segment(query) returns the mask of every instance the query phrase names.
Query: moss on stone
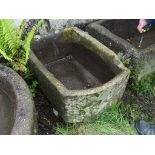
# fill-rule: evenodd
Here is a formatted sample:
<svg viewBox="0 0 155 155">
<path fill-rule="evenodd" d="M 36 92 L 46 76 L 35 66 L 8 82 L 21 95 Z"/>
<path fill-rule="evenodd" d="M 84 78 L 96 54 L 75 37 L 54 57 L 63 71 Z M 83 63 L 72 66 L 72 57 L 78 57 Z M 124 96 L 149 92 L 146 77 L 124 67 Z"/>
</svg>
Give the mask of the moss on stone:
<svg viewBox="0 0 155 155">
<path fill-rule="evenodd" d="M 64 28 L 64 32 L 63 34 L 64 40 L 69 41 L 70 41 L 82 44 L 83 45 L 93 52 L 98 54 L 102 57 L 104 57 L 107 59 L 104 59 L 108 61 L 106 62 L 113 63 L 114 63 L 115 57 L 115 55 L 111 55 L 111 53 L 107 54 L 106 52 L 106 54 L 104 53 L 102 48 L 98 42 L 97 45 L 99 46 L 96 46 L 96 42 L 95 42 L 96 40 L 89 39 L 88 33 L 86 32 L 80 31 L 79 29 L 75 28 L 66 28 L 65 30 Z M 108 49 L 104 49 L 105 52 Z"/>
</svg>

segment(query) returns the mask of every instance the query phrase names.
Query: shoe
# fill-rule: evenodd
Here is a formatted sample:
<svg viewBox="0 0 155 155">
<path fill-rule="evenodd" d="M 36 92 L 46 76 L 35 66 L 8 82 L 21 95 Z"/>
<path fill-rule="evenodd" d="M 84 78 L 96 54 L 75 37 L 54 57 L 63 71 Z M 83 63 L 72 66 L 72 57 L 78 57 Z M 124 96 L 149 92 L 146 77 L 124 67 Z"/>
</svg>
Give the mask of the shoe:
<svg viewBox="0 0 155 155">
<path fill-rule="evenodd" d="M 139 134 L 144 135 L 155 135 L 155 125 L 149 123 L 142 120 L 138 120 L 138 122 L 137 120 L 135 126 L 136 124 L 136 128 Z"/>
</svg>

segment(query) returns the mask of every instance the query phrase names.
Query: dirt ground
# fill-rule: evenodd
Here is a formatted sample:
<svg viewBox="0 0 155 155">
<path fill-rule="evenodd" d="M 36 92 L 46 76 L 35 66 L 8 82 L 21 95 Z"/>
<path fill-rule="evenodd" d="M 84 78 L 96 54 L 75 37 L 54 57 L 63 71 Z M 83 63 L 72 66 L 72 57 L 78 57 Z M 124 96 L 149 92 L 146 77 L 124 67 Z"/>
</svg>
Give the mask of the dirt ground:
<svg viewBox="0 0 155 155">
<path fill-rule="evenodd" d="M 46 97 L 45 97 L 40 89 L 38 89 L 38 91 L 35 97 L 34 96 L 34 101 L 36 109 L 38 116 L 38 134 L 40 135 L 44 135 L 55 134 L 55 130 L 54 127 L 58 124 L 56 123 L 62 124 L 64 123 L 62 119 L 59 117 L 55 116 L 55 114 L 53 112 L 53 108 L 52 106 Z"/>
<path fill-rule="evenodd" d="M 155 97 L 150 97 L 149 95 L 145 95 L 141 93 L 137 95 L 131 92 L 127 91 L 124 94 L 123 98 L 122 98 L 124 106 L 123 109 L 124 110 L 126 111 L 126 116 L 130 118 L 131 114 L 129 109 L 131 109 L 136 115 L 135 114 L 135 119 L 143 119 L 147 121 L 149 121 L 155 123 Z"/>
</svg>

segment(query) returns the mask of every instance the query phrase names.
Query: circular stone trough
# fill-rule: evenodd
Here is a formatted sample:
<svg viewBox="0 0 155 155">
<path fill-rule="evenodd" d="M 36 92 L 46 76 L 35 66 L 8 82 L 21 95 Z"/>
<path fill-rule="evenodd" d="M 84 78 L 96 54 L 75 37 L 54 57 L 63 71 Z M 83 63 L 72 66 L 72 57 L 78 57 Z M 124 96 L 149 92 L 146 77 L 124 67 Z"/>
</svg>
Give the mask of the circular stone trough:
<svg viewBox="0 0 155 155">
<path fill-rule="evenodd" d="M 10 135 L 8 134 L 17 135 L 24 135 L 35 134 L 36 132 L 35 110 L 33 100 L 30 92 L 24 80 L 15 72 L 11 69 L 7 67 L 0 65 L 0 135 Z"/>
</svg>

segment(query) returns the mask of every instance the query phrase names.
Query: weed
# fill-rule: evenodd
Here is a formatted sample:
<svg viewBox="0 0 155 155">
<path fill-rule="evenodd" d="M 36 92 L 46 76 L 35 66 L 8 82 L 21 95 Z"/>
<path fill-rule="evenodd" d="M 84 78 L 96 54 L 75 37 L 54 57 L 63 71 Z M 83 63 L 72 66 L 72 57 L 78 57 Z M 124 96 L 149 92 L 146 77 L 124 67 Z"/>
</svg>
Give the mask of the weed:
<svg viewBox="0 0 155 155">
<path fill-rule="evenodd" d="M 35 97 L 36 93 L 37 93 L 37 89 L 38 83 L 36 79 L 35 79 L 31 70 L 28 64 L 27 69 L 27 70 L 23 75 L 24 80 L 26 81 L 28 85 L 33 97 Z"/>
<path fill-rule="evenodd" d="M 132 91 L 132 92 L 137 94 L 142 93 L 146 96 L 155 96 L 155 72 L 152 73 L 147 75 L 143 76 L 139 82 L 138 80 L 138 76 L 140 69 L 144 66 L 140 65 L 135 68 L 135 67 L 131 65 L 131 60 L 129 59 L 127 59 L 123 57 L 122 56 L 121 60 L 126 67 L 130 69 L 131 72 L 127 87 L 128 90 Z"/>
<path fill-rule="evenodd" d="M 30 86 L 29 87 L 29 88 L 31 92 L 33 97 L 35 97 L 37 90 L 36 92 L 37 85 L 38 87 L 38 82 L 35 80 L 33 80 Z"/>
</svg>

